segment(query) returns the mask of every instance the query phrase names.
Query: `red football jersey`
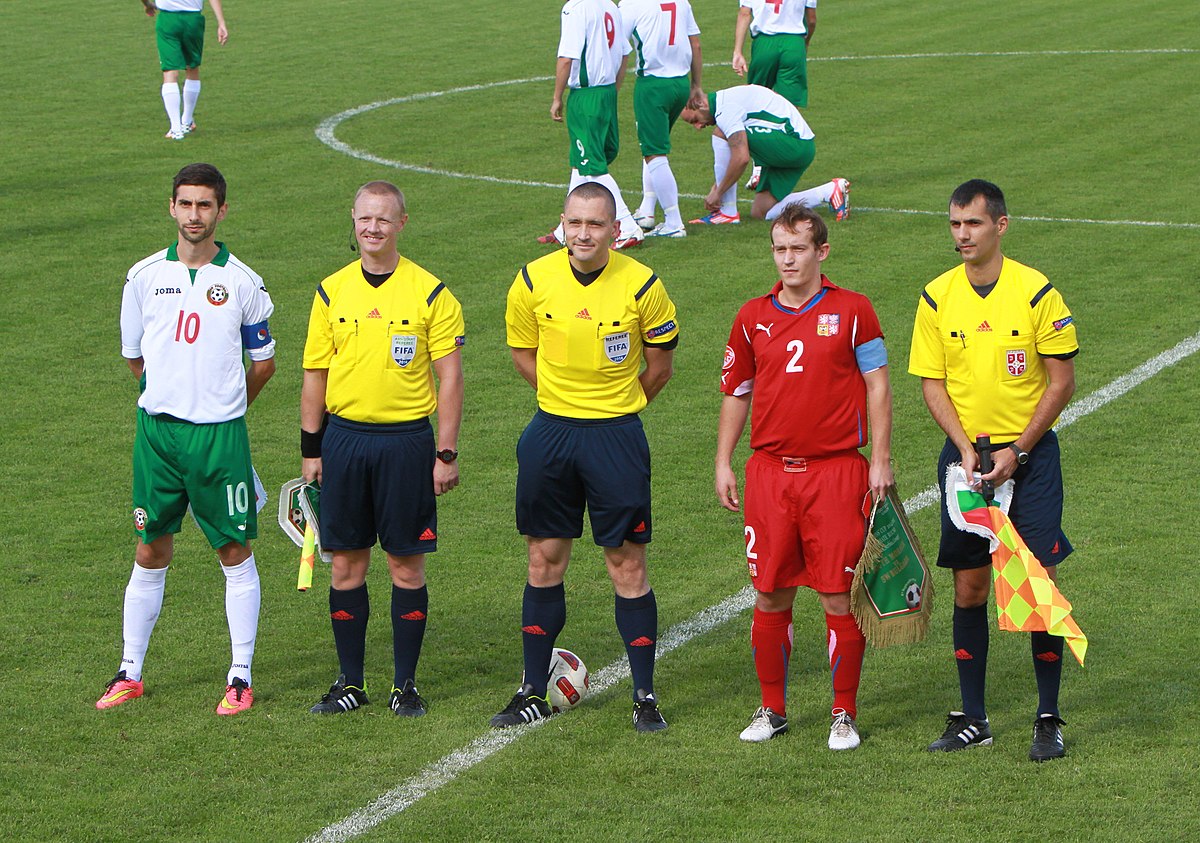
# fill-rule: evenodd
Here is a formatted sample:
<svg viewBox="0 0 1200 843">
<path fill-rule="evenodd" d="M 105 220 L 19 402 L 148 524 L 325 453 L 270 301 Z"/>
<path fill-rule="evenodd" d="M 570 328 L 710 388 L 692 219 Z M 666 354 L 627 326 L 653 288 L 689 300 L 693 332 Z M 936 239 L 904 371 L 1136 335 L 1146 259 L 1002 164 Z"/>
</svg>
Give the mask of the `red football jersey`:
<svg viewBox="0 0 1200 843">
<path fill-rule="evenodd" d="M 822 289 L 799 310 L 790 309 L 776 300 L 783 283 L 779 281 L 769 295 L 747 301 L 735 318 L 725 355 L 720 389 L 723 393 L 738 396 L 753 392 L 750 447 L 778 457 L 817 457 L 864 446 L 867 441 L 866 387 L 854 349 L 884 336 L 870 301 L 861 294 L 838 287 L 822 275 Z"/>
</svg>

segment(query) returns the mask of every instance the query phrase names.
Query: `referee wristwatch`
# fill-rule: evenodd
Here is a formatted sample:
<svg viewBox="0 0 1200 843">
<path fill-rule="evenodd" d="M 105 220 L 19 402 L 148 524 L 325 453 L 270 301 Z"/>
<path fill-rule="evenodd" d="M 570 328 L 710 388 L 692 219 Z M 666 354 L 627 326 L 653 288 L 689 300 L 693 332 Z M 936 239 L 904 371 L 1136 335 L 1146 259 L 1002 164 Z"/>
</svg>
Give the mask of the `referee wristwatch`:
<svg viewBox="0 0 1200 843">
<path fill-rule="evenodd" d="M 454 462 L 458 459 L 459 451 L 452 449 L 444 449 L 436 451 L 436 457 L 443 462 L 449 464 Z"/>
<path fill-rule="evenodd" d="M 1020 448 L 1021 447 L 1015 441 L 1006 446 L 1013 451 L 1016 456 L 1017 464 L 1023 466 L 1029 462 L 1029 453 Z"/>
</svg>

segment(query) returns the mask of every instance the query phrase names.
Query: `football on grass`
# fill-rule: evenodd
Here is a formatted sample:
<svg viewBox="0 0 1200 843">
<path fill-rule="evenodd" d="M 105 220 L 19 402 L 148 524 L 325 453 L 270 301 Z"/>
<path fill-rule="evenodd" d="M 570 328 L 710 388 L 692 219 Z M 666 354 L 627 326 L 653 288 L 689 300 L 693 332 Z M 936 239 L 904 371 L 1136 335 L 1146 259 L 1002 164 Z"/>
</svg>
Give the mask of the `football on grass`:
<svg viewBox="0 0 1200 843">
<path fill-rule="evenodd" d="M 589 674 L 585 665 L 579 657 L 572 652 L 564 649 L 555 649 L 550 665 L 548 680 L 548 701 L 554 712 L 562 712 L 575 707 L 586 696 L 589 682 Z"/>
</svg>

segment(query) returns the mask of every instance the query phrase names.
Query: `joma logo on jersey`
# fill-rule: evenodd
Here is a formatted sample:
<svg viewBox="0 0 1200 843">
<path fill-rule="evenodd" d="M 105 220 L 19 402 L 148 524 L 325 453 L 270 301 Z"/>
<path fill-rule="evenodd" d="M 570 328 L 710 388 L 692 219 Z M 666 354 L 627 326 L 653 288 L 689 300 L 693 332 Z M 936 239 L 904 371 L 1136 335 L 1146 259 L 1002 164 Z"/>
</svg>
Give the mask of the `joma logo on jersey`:
<svg viewBox="0 0 1200 843">
<path fill-rule="evenodd" d="M 817 336 L 833 336 L 839 334 L 840 322 L 840 314 L 818 314 Z"/>
<path fill-rule="evenodd" d="M 182 289 L 175 287 L 162 287 L 154 289 L 154 295 L 175 295 L 182 294 Z"/>
<path fill-rule="evenodd" d="M 1026 371 L 1026 353 L 1024 349 L 1018 350 L 1011 350 L 1007 352 L 1007 369 L 1010 375 L 1014 376 L 1018 376 L 1022 374 Z"/>
</svg>

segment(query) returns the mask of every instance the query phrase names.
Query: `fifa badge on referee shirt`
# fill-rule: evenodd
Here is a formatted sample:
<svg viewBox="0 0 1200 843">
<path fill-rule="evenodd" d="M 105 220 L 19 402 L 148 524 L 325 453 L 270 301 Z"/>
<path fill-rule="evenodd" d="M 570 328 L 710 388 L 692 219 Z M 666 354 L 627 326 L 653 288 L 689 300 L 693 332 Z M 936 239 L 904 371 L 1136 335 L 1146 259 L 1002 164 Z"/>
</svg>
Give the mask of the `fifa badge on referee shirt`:
<svg viewBox="0 0 1200 843">
<path fill-rule="evenodd" d="M 628 331 L 616 334 L 604 336 L 605 351 L 607 358 L 615 364 L 620 364 L 625 360 L 629 352 L 630 344 L 630 336 Z"/>
<path fill-rule="evenodd" d="M 392 335 L 391 353 L 393 358 L 400 367 L 406 367 L 411 361 L 415 355 L 417 344 L 417 337 L 414 335 Z"/>
</svg>

